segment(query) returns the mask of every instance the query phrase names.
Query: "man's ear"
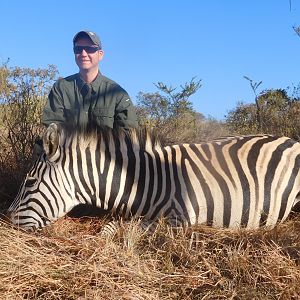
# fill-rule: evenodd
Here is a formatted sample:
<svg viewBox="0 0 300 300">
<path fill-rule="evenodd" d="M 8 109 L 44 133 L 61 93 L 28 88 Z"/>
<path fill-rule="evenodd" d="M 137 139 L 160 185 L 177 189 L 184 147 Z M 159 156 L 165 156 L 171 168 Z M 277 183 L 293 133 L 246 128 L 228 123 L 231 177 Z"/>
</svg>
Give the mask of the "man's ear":
<svg viewBox="0 0 300 300">
<path fill-rule="evenodd" d="M 43 146 L 48 159 L 50 159 L 56 152 L 58 148 L 60 135 L 60 129 L 58 124 L 53 123 L 52 122 L 46 130 L 43 136 Z"/>
<path fill-rule="evenodd" d="M 101 48 L 98 52 L 98 59 L 99 63 L 103 58 L 104 54 L 104 52 Z"/>
</svg>

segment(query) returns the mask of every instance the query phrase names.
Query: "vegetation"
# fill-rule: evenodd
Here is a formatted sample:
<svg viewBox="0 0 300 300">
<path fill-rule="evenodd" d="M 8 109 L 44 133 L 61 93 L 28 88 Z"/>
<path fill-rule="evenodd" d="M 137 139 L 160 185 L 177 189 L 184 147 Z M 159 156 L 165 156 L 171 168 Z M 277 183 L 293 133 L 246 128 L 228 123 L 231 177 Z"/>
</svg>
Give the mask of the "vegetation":
<svg viewBox="0 0 300 300">
<path fill-rule="evenodd" d="M 32 151 L 35 141 L 40 136 L 42 129 L 42 125 L 40 127 L 42 110 L 50 87 L 57 73 L 55 66 L 49 66 L 48 69 L 34 69 L 14 67 L 14 68 L 9 67 L 7 62 L 0 67 L 0 165 L 0 182 L 2 183 L 0 187 L 0 200 L 4 197 L 13 198 L 19 186 L 22 179 L 28 170 L 31 161 Z M 1 207 L 5 206 L 10 202 L 7 198 L 5 201 L 1 201 Z"/>
<path fill-rule="evenodd" d="M 18 231 L 3 224 L 0 228 L 1 245 L 0 252 L 0 288 L 3 299 L 96 299 L 154 299 L 252 299 L 299 299 L 300 289 L 300 235 L 300 217 L 291 220 L 271 231 L 263 230 L 251 231 L 241 230 L 236 232 L 202 227 L 174 232 L 169 227 L 162 223 L 152 235 L 139 230 L 137 222 L 124 225 L 113 239 L 103 239 L 98 234 L 104 222 L 96 219 L 77 220 L 71 219 L 62 219 L 40 232 L 30 233 Z"/>
<path fill-rule="evenodd" d="M 253 83 L 251 80 L 250 84 L 255 94 L 255 103 L 247 104 L 239 103 L 235 109 L 229 112 L 226 118 L 226 123 L 230 132 L 240 134 L 249 134 L 264 133 L 290 137 L 296 140 L 300 140 L 300 122 L 299 117 L 300 107 L 299 88 L 294 88 L 291 96 L 288 95 L 288 89 L 277 89 L 265 90 L 258 94 L 257 93 L 257 88 L 262 83 Z"/>
<path fill-rule="evenodd" d="M 211 139 L 228 134 L 226 127 L 222 123 L 210 118 L 205 118 L 202 114 L 195 111 L 189 98 L 199 90 L 201 86 L 201 80 L 197 81 L 193 77 L 192 80 L 181 86 L 178 92 L 176 87 L 168 86 L 161 82 L 156 83 L 155 85 L 159 91 L 155 93 L 146 93 L 140 92 L 138 96 L 137 110 L 141 126 L 145 126 L 156 130 L 165 139 L 167 143 L 196 142 L 199 142 Z"/>
<path fill-rule="evenodd" d="M 153 234 L 141 231 L 136 220 L 123 225 L 113 239 L 106 239 L 98 235 L 106 219 L 78 219 L 64 218 L 41 231 L 30 233 L 15 229 L 4 223 L 0 223 L 0 290 L 2 299 L 194 299 L 298 299 L 300 292 L 300 215 L 296 216 L 272 230 L 263 229 L 254 231 L 240 230 L 236 231 L 215 229 L 202 226 L 195 228 L 173 230 L 162 222 Z M 291 95 L 288 89 L 272 89 L 258 92 L 261 82 L 257 83 L 248 78 L 255 97 L 253 104 L 240 103 L 230 112 L 224 122 L 205 117 L 194 109 L 189 98 L 201 88 L 201 82 L 194 79 L 176 89 L 158 81 L 156 93 L 139 93 L 137 109 L 141 125 L 155 129 L 170 143 L 210 140 L 229 133 L 250 134 L 263 132 L 289 136 L 299 140 L 299 88 L 294 88 Z M 30 163 L 32 150 L 36 138 L 41 132 L 40 122 L 42 108 L 50 86 L 57 74 L 56 67 L 50 66 L 46 69 L 10 68 L 5 63 L 0 69 L 0 201 L 2 209 L 11 202 Z"/>
</svg>

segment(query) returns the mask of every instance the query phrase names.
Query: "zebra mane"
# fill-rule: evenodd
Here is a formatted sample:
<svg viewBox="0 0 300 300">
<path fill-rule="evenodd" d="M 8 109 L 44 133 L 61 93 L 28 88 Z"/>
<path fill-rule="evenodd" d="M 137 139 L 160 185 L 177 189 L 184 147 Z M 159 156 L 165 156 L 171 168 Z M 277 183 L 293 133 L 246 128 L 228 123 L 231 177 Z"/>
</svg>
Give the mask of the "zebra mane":
<svg viewBox="0 0 300 300">
<path fill-rule="evenodd" d="M 160 148 L 163 145 L 162 140 L 154 130 L 151 130 L 144 127 L 137 129 L 133 128 L 127 129 L 120 127 L 112 129 L 106 126 L 100 127 L 102 126 L 83 127 L 77 126 L 77 127 L 60 124 L 59 126 L 61 131 L 63 131 L 66 137 L 71 139 L 75 138 L 79 139 L 83 143 L 87 143 L 92 140 L 103 139 L 107 145 L 112 141 L 117 142 L 124 141 L 131 144 L 133 148 L 141 150 L 148 150 Z"/>
</svg>

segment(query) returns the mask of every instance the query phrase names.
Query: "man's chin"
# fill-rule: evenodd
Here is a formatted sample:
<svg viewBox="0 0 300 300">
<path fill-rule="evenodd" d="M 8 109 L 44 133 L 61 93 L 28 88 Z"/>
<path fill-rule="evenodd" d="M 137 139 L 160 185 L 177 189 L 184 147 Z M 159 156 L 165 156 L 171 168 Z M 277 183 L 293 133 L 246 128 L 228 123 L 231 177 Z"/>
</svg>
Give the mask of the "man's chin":
<svg viewBox="0 0 300 300">
<path fill-rule="evenodd" d="M 83 70 L 87 70 L 91 68 L 91 65 L 87 64 L 83 64 L 79 65 L 79 68 Z"/>
</svg>

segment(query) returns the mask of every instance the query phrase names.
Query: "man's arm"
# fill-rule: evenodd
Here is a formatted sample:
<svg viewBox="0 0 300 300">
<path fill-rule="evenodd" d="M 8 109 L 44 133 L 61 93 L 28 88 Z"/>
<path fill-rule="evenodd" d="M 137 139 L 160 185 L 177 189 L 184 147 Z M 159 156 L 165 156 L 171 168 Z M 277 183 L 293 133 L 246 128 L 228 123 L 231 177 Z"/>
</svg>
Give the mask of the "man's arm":
<svg viewBox="0 0 300 300">
<path fill-rule="evenodd" d="M 138 124 L 136 112 L 133 104 L 131 100 L 126 91 L 121 88 L 120 89 L 117 94 L 117 101 L 115 111 L 115 126 L 117 126 L 127 128 L 138 128 L 139 126 Z"/>
<path fill-rule="evenodd" d="M 54 84 L 49 94 L 47 103 L 46 104 L 44 108 L 42 119 L 42 123 L 46 126 L 48 127 L 51 123 L 61 123 L 65 122 L 64 111 L 63 101 L 57 85 L 58 84 Z"/>
<path fill-rule="evenodd" d="M 129 128 L 138 128 L 138 124 L 136 112 L 133 104 L 131 100 L 126 92 L 125 92 L 123 93 L 122 94 L 121 99 L 118 100 L 117 105 L 115 111 L 115 122 L 117 126 L 123 127 L 128 129 Z"/>
</svg>

